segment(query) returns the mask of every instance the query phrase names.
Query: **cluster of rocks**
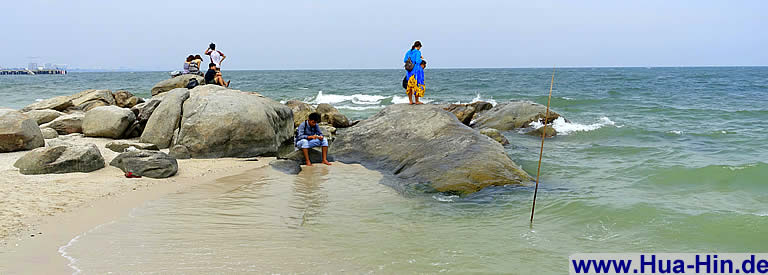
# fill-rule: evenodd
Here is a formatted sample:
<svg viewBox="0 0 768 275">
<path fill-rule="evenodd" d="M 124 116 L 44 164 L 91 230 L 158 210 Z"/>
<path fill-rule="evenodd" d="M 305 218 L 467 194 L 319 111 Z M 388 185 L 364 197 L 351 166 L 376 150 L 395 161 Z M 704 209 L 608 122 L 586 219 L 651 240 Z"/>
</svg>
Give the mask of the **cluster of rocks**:
<svg viewBox="0 0 768 275">
<path fill-rule="evenodd" d="M 361 163 L 371 168 L 390 172 L 407 184 L 416 183 L 440 192 L 468 194 L 493 185 L 519 184 L 531 180 L 530 176 L 508 157 L 501 145 L 509 143 L 500 131 L 519 130 L 535 132 L 532 125 L 545 117 L 545 107 L 531 102 L 511 101 L 494 106 L 486 102 L 445 105 L 390 105 L 371 118 L 361 121 L 351 121 L 329 104 L 312 105 L 294 100 L 282 104 L 256 93 L 230 89 L 214 85 L 200 85 L 191 89 L 186 88 L 188 81 L 201 77 L 194 75 L 185 75 L 160 82 L 151 89 L 153 97 L 145 102 L 127 91 L 89 90 L 70 96 L 61 96 L 32 104 L 20 110 L 0 109 L 0 152 L 31 150 L 14 164 L 24 174 L 87 172 L 105 168 L 105 161 L 94 144 L 75 145 L 64 142 L 50 142 L 46 148 L 44 139 L 77 133 L 90 137 L 103 137 L 117 139 L 107 144 L 108 149 L 121 153 L 111 161 L 110 165 L 141 176 L 160 178 L 175 175 L 178 169 L 177 159 L 196 158 L 278 156 L 271 164 L 274 168 L 291 173 L 299 173 L 304 155 L 293 147 L 295 129 L 315 111 L 322 116 L 321 129 L 332 144 L 329 158 L 349 163 Z M 312 162 L 321 162 L 320 150 L 310 150 Z M 550 111 L 548 123 L 559 117 L 557 113 Z M 167 155 L 159 149 L 169 149 Z"/>
<path fill-rule="evenodd" d="M 442 107 L 447 111 L 453 113 L 459 121 L 466 125 L 476 129 L 503 144 L 509 144 L 508 140 L 498 132 L 516 130 L 531 135 L 542 136 L 542 131 L 546 131 L 546 137 L 552 137 L 557 134 L 555 129 L 550 126 L 546 127 L 534 127 L 533 123 L 537 123 L 549 125 L 561 115 L 554 111 L 550 110 L 548 117 L 547 114 L 546 106 L 528 101 L 512 101 L 501 103 L 495 106 L 487 102 L 480 101 L 468 104 L 452 104 Z"/>
</svg>

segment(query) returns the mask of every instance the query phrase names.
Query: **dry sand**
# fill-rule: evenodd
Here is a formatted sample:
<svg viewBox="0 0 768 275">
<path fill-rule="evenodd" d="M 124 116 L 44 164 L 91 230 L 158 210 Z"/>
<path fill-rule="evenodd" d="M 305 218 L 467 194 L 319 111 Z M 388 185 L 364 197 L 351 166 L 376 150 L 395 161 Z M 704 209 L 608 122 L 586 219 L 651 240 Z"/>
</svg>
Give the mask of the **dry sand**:
<svg viewBox="0 0 768 275">
<path fill-rule="evenodd" d="M 81 144 L 92 143 L 97 145 L 106 161 L 107 167 L 90 173 L 49 174 L 45 175 L 23 175 L 12 165 L 16 160 L 27 152 L 0 153 L 0 252 L 0 256 L 6 260 L 29 260 L 31 265 L 36 261 L 55 260 L 65 262 L 56 252 L 57 247 L 82 230 L 90 228 L 115 215 L 123 214 L 120 209 L 128 210 L 146 201 L 199 183 L 261 167 L 268 164 L 271 158 L 260 158 L 258 162 L 232 158 L 216 159 L 201 159 L 179 160 L 179 170 L 176 176 L 165 179 L 153 179 L 147 178 L 133 179 L 125 178 L 122 171 L 107 164 L 119 154 L 104 147 L 112 139 L 94 138 L 87 138 L 74 134 L 57 138 L 68 143 Z M 82 226 L 68 226 L 64 229 L 56 226 L 64 221 L 71 225 L 75 220 L 82 220 Z"/>
</svg>

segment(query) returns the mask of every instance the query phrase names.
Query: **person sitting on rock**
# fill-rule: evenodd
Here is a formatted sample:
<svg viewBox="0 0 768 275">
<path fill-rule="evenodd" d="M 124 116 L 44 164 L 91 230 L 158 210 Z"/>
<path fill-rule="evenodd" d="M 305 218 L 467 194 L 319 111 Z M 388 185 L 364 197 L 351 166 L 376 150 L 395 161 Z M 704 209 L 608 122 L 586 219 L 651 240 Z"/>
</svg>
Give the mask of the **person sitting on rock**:
<svg viewBox="0 0 768 275">
<path fill-rule="evenodd" d="M 188 64 L 186 64 L 187 69 L 186 73 L 190 74 L 203 75 L 200 69 L 202 61 L 202 57 L 200 55 L 194 56 L 190 55 Z"/>
<path fill-rule="evenodd" d="M 309 115 L 307 120 L 300 124 L 297 130 L 295 140 L 295 145 L 302 150 L 304 155 L 307 166 L 312 166 L 309 155 L 309 149 L 315 147 L 322 146 L 322 163 L 328 165 L 332 164 L 327 160 L 328 140 L 324 136 L 318 125 L 321 120 L 321 115 L 315 112 Z"/>
<path fill-rule="evenodd" d="M 193 55 L 189 55 L 186 59 L 185 63 L 183 65 L 183 69 L 182 73 L 184 74 L 188 74 L 190 72 L 189 68 L 190 64 L 194 58 L 194 56 Z"/>
<path fill-rule="evenodd" d="M 205 75 L 205 83 L 208 84 L 213 84 L 228 87 L 230 83 L 230 81 L 224 82 L 221 72 L 217 69 L 216 64 L 210 62 L 209 67 L 209 68 Z"/>
</svg>

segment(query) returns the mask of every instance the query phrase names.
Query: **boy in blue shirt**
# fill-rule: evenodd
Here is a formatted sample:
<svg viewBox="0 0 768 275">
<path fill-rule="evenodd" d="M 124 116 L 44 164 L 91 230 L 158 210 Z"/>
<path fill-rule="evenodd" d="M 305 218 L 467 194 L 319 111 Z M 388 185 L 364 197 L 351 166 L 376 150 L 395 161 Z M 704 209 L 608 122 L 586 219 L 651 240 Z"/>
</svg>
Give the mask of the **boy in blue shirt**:
<svg viewBox="0 0 768 275">
<path fill-rule="evenodd" d="M 323 135 L 318 125 L 321 120 L 321 116 L 317 113 L 311 113 L 306 121 L 300 124 L 297 130 L 297 134 L 295 138 L 295 146 L 302 149 L 307 166 L 312 166 L 309 156 L 309 148 L 322 146 L 322 164 L 331 165 L 331 163 L 327 161 L 328 141 Z"/>
</svg>

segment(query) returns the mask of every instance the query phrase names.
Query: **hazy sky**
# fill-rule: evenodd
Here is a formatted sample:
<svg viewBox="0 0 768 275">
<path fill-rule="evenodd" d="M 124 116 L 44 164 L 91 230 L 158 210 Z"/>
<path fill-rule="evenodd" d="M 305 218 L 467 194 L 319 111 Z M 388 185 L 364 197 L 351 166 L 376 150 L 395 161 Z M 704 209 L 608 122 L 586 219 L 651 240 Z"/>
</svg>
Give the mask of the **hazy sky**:
<svg viewBox="0 0 768 275">
<path fill-rule="evenodd" d="M 227 57 L 223 69 L 397 68 L 401 68 L 403 54 L 416 39 L 424 44 L 422 52 L 431 67 L 452 68 L 480 67 L 657 66 L 734 65 L 768 65 L 768 1 L 588 1 L 448 1 L 444 0 L 380 1 L 144 1 L 55 1 L 26 0 L 4 3 L 0 20 L 0 67 L 21 67 L 30 62 L 47 63 L 64 63 L 81 68 L 130 68 L 142 70 L 178 70 L 187 54 L 200 54 L 213 41 Z"/>
</svg>

